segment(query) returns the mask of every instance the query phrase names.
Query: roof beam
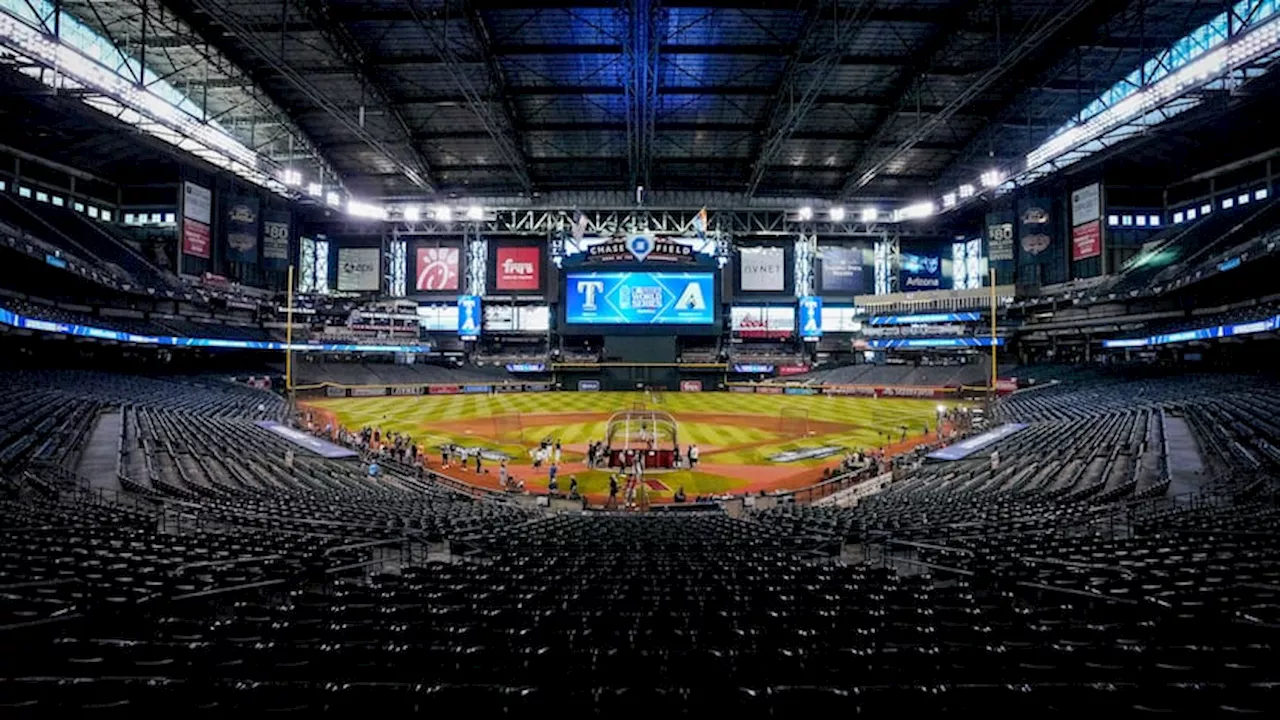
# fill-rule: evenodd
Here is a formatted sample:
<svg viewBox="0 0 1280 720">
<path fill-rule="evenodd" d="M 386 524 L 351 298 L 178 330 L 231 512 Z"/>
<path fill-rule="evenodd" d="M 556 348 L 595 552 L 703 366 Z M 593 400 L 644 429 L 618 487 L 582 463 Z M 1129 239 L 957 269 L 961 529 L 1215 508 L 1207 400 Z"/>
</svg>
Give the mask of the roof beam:
<svg viewBox="0 0 1280 720">
<path fill-rule="evenodd" d="M 406 125 L 403 130 L 408 158 L 403 158 L 365 128 L 357 119 L 352 117 L 330 96 L 316 87 L 287 62 L 282 55 L 261 37 L 245 30 L 237 14 L 217 0 L 193 0 L 192 5 L 214 22 L 232 33 L 238 42 L 242 43 L 314 103 L 341 124 L 350 133 L 400 169 L 400 173 L 417 186 L 427 190 L 435 190 L 430 180 L 429 165 L 408 140 L 409 133 Z M 362 76 L 358 64 L 352 70 L 373 93 L 380 93 L 378 86 Z M 312 11 L 305 8 L 298 8 L 307 14 Z M 296 5 L 303 0 L 291 0 Z"/>
<path fill-rule="evenodd" d="M 841 195 L 847 195 L 867 185 L 883 170 L 996 83 L 1069 23 L 1094 4 L 1097 0 L 1065 0 L 1056 5 L 1045 7 L 1041 12 L 1049 17 L 1032 19 L 1017 43 L 1002 54 L 995 64 L 970 83 L 938 112 L 928 115 L 888 153 L 880 154 L 873 149 L 881 143 L 873 141 L 871 150 L 865 151 L 843 185 Z M 899 95 L 898 109 L 908 106 L 920 91 L 922 74 L 912 78 Z M 932 44 L 927 54 L 922 54 L 922 60 L 931 64 L 945 47 L 946 43 L 944 38 Z M 877 137 L 886 137 L 893 131 L 887 117 L 877 131 Z"/>
<path fill-rule="evenodd" d="M 771 104 L 773 108 L 746 190 L 747 197 L 753 196 L 760 185 L 766 171 L 778 157 L 787 141 L 815 103 L 840 59 L 851 51 L 853 44 L 860 35 L 858 30 L 874 7 L 876 0 L 860 0 L 851 10 L 842 12 L 838 2 L 819 0 L 808 8 L 798 36 L 807 45 L 815 42 L 829 30 L 837 38 L 836 46 L 812 62 L 804 62 L 799 57 L 804 51 L 804 46 L 789 62 Z M 823 16 L 828 9 L 836 21 L 828 25 Z"/>
<path fill-rule="evenodd" d="M 630 187 L 651 187 L 650 179 L 652 148 L 654 141 L 659 80 L 659 48 L 658 27 L 664 24 L 665 14 L 659 0 L 621 0 L 621 9 L 625 16 L 627 40 L 624 52 L 626 71 L 624 81 L 627 106 L 627 138 Z"/>
<path fill-rule="evenodd" d="M 436 54 L 445 59 L 444 65 L 458 88 L 466 99 L 467 104 L 497 147 L 501 156 L 516 176 L 523 192 L 531 194 L 533 189 L 519 141 L 514 135 L 514 118 L 506 101 L 505 80 L 499 69 L 485 51 L 488 39 L 487 33 L 479 16 L 470 4 L 465 11 L 469 28 L 481 46 L 481 53 L 488 71 L 486 79 L 488 86 L 483 93 L 474 86 L 468 73 L 461 70 L 462 62 L 453 50 L 453 43 L 445 34 L 448 24 L 418 9 L 415 0 L 404 0 L 404 8 L 409 12 L 409 19 L 423 29 Z M 494 105 L 485 98 L 496 91 L 504 98 L 499 104 L 500 110 L 495 112 Z"/>
</svg>

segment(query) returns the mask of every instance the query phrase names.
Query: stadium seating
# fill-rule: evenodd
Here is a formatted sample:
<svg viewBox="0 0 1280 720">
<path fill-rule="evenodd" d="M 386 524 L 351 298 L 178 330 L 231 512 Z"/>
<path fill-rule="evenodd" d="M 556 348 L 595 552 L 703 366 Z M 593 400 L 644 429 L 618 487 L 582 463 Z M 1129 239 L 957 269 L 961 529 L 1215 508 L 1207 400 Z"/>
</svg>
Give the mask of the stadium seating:
<svg viewBox="0 0 1280 720">
<path fill-rule="evenodd" d="M 251 421 L 283 416 L 279 399 L 209 378 L 161 379 L 44 371 L 7 374 L 0 453 L 8 498 L 1 499 L 0 632 L 18 648 L 0 660 L 0 707 L 14 714 L 181 712 L 403 712 L 730 713 L 747 717 L 834 713 L 1026 711 L 1231 714 L 1275 712 L 1280 514 L 1268 489 L 1229 480 L 1265 476 L 1280 463 L 1275 417 L 1280 391 L 1238 378 L 1087 377 L 1015 396 L 996 414 L 1031 426 L 999 443 L 999 467 L 985 457 L 905 469 L 889 488 L 848 508 L 785 505 L 735 520 L 723 513 L 540 515 L 499 499 L 473 499 L 390 463 L 383 477 L 370 481 L 358 463 L 302 455 L 286 466 L 284 441 Z M 1219 485 L 1194 503 L 1168 498 L 1161 412 L 1188 411 L 1194 431 L 1221 450 Z M 131 479 L 124 494 L 107 500 L 76 489 L 65 473 L 100 409 L 123 407 L 119 475 Z"/>
</svg>

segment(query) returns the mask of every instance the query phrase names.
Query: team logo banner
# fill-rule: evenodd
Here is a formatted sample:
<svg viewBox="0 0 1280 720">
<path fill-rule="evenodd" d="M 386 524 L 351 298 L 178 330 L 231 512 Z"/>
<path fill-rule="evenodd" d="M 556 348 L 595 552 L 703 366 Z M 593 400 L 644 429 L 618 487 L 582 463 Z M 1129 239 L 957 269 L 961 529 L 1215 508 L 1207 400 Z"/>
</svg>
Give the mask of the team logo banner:
<svg viewBox="0 0 1280 720">
<path fill-rule="evenodd" d="M 785 250 L 779 247 L 745 247 L 740 249 L 740 289 L 745 292 L 780 292 L 785 290 Z"/>
<path fill-rule="evenodd" d="M 541 289 L 540 267 L 541 251 L 536 247 L 499 247 L 496 252 L 496 289 L 500 291 L 536 291 Z"/>
<path fill-rule="evenodd" d="M 459 287 L 460 269 L 460 247 L 419 247 L 416 251 L 416 290 L 424 292 L 457 291 Z"/>
<path fill-rule="evenodd" d="M 458 334 L 463 339 L 474 339 L 478 337 L 481 331 L 481 297 L 474 295 L 460 295 L 458 299 Z"/>
<path fill-rule="evenodd" d="M 1022 250 L 1028 257 L 1038 256 L 1045 252 L 1052 244 L 1050 210 L 1050 202 L 1044 198 L 1028 198 L 1020 201 L 1019 230 L 1019 243 Z"/>
<path fill-rule="evenodd" d="M 900 266 L 903 291 L 935 290 L 941 288 L 941 262 L 938 256 L 926 256 L 904 253 L 900 255 Z"/>
<path fill-rule="evenodd" d="M 715 322 L 714 274 L 710 273 L 618 273 L 568 274 L 566 281 L 566 323 L 573 324 L 644 325 L 709 325 Z"/>
<path fill-rule="evenodd" d="M 822 296 L 806 296 L 799 299 L 798 309 L 800 317 L 800 337 L 806 340 L 816 340 L 822 337 L 823 331 L 821 318 L 823 303 Z"/>
<path fill-rule="evenodd" d="M 256 263 L 259 237 L 259 199 L 255 197 L 234 197 L 227 208 L 224 228 L 228 259 L 234 262 L 249 263 Z"/>
<path fill-rule="evenodd" d="M 820 252 L 821 273 L 820 278 L 822 291 L 826 293 L 834 292 L 856 294 L 864 293 L 866 289 L 863 277 L 863 253 L 861 248 L 851 247 L 836 247 L 823 247 Z"/>
<path fill-rule="evenodd" d="M 337 287 L 339 291 L 376 291 L 380 288 L 381 254 L 380 248 L 340 248 L 338 252 L 338 266 Z"/>
<path fill-rule="evenodd" d="M 266 267 L 282 268 L 288 265 L 291 218 L 288 211 L 273 211 L 269 210 L 263 213 L 263 234 L 262 257 Z"/>
</svg>

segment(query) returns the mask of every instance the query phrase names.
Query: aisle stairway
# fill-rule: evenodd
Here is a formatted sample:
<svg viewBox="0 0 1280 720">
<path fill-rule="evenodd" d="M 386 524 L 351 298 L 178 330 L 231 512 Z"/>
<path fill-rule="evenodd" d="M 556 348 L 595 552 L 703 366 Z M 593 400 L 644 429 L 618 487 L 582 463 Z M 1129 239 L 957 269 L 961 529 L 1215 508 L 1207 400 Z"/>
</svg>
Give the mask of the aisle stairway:
<svg viewBox="0 0 1280 720">
<path fill-rule="evenodd" d="M 94 489 L 103 488 L 119 492 L 121 488 L 117 475 L 119 454 L 119 445 L 123 424 L 123 412 L 118 409 L 113 409 L 99 415 L 95 425 L 89 435 L 89 439 L 81 454 L 76 470 L 77 474 L 88 479 Z"/>
</svg>

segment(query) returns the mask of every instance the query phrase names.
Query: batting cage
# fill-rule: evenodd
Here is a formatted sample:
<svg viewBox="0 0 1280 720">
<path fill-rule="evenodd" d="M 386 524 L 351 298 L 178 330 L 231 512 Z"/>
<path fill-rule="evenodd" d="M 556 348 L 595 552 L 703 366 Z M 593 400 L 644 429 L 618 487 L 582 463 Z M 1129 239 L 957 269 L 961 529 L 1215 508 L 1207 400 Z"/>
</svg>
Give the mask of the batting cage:
<svg viewBox="0 0 1280 720">
<path fill-rule="evenodd" d="M 493 432 L 494 438 L 500 441 L 516 443 L 523 441 L 523 428 L 521 415 L 517 411 L 493 416 Z"/>
<path fill-rule="evenodd" d="M 798 408 L 782 408 L 779 414 L 778 430 L 781 434 L 795 437 L 808 435 L 810 430 L 809 423 L 809 414 L 807 410 Z"/>
<path fill-rule="evenodd" d="M 614 413 L 609 419 L 606 426 L 606 445 L 610 452 L 610 465 L 623 467 L 628 451 L 646 453 L 646 468 L 668 468 L 674 465 L 674 448 L 678 442 L 678 424 L 674 416 L 667 412 L 650 409 L 632 409 Z"/>
</svg>

